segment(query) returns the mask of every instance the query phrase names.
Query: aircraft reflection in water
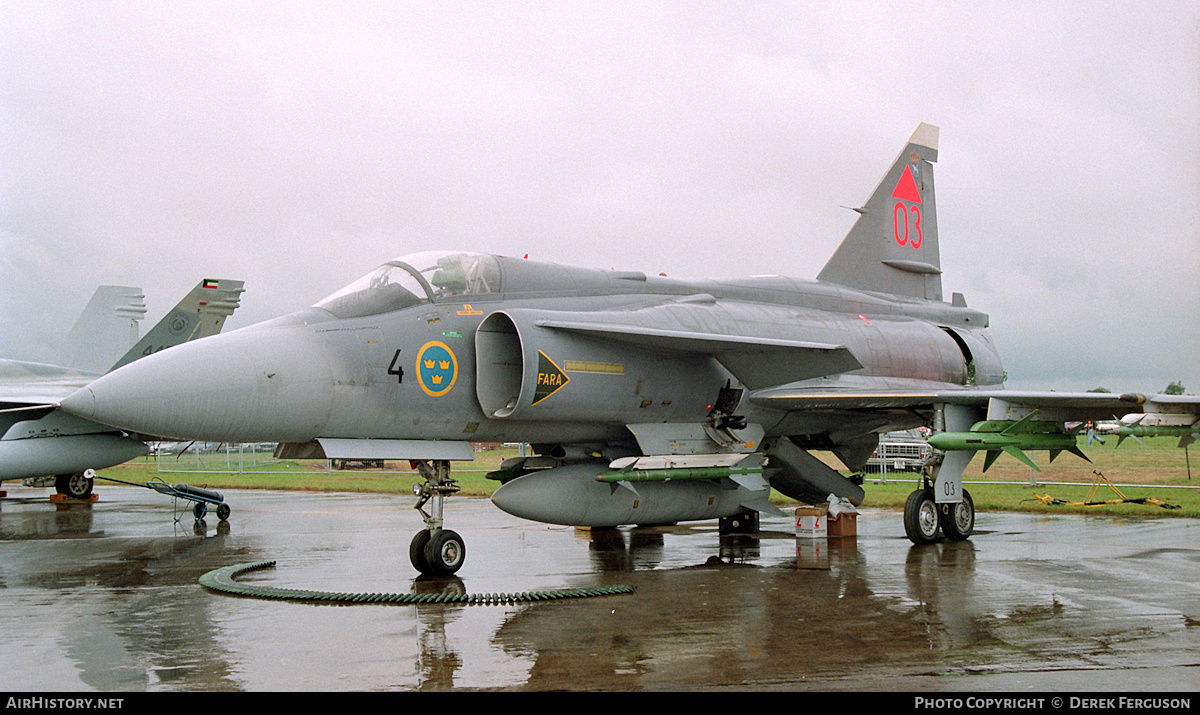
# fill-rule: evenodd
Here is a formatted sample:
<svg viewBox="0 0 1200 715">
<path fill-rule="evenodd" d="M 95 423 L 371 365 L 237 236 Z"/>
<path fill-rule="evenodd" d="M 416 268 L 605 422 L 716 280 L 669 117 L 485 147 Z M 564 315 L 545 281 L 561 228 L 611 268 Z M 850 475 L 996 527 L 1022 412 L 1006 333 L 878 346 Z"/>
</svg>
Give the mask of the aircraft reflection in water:
<svg viewBox="0 0 1200 715">
<path fill-rule="evenodd" d="M 830 449 L 851 473 L 862 470 L 881 432 L 926 426 L 953 436 L 925 467 L 925 485 L 910 496 L 903 520 L 913 542 L 970 537 L 975 511 L 960 478 L 975 449 L 1027 448 L 1020 436 L 1065 433 L 1064 421 L 1110 419 L 1115 410 L 1164 414 L 1192 425 L 1200 397 L 1005 392 L 1001 360 L 987 332 L 988 315 L 968 307 L 959 293 L 943 301 L 932 162 L 937 161 L 937 128 L 921 124 L 859 212 L 860 217 L 815 281 L 772 276 L 729 280 L 680 280 L 639 273 L 568 267 L 499 256 L 444 251 L 396 258 L 309 309 L 146 358 L 105 376 L 64 400 L 61 407 L 77 415 L 126 429 L 184 439 L 281 443 L 280 456 L 343 459 L 409 459 L 425 481 L 415 488 L 426 526 L 411 543 L 410 560 L 422 573 L 449 574 L 460 568 L 466 553 L 462 537 L 444 526 L 443 499 L 457 491 L 449 463 L 474 458 L 468 442 L 530 442 L 536 454 L 505 465 L 492 501 L 515 516 L 552 523 L 594 527 L 716 519 L 757 529 L 757 512 L 779 513 L 768 501 L 771 488 L 805 502 L 822 503 L 831 495 L 862 504 L 864 489 L 810 453 Z M 971 441 L 976 424 L 1016 438 Z"/>
</svg>

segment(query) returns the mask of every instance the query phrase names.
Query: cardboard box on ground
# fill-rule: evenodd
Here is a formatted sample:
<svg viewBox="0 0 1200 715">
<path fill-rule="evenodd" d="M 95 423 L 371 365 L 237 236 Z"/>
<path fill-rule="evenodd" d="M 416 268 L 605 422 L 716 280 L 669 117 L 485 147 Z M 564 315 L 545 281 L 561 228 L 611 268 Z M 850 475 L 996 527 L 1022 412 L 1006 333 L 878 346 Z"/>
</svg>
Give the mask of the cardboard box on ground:
<svg viewBox="0 0 1200 715">
<path fill-rule="evenodd" d="M 849 502 L 838 500 L 831 495 L 829 505 L 815 505 L 798 507 L 795 512 L 796 518 L 796 537 L 801 538 L 836 538 L 857 536 L 857 512 Z"/>
</svg>

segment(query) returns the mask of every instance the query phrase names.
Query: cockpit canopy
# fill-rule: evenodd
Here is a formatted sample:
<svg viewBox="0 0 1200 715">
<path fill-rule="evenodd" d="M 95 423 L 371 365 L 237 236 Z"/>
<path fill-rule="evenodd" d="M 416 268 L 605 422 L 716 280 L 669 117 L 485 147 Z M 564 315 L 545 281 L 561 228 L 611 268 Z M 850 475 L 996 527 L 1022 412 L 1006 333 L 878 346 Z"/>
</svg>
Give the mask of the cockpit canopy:
<svg viewBox="0 0 1200 715">
<path fill-rule="evenodd" d="M 328 311 L 339 318 L 352 318 L 380 314 L 443 298 L 497 293 L 502 292 L 499 263 L 493 255 L 461 252 L 431 251 L 407 255 L 388 262 L 319 302 L 314 306 Z"/>
</svg>

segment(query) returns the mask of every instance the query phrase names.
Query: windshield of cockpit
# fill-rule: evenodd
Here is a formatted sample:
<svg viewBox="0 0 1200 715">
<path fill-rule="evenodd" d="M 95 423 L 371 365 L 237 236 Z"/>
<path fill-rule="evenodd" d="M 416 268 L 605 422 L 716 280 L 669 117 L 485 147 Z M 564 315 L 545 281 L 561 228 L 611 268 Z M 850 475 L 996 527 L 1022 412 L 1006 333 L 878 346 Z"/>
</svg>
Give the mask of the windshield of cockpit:
<svg viewBox="0 0 1200 715">
<path fill-rule="evenodd" d="M 492 294 L 500 292 L 500 273 L 498 263 L 492 255 L 452 252 L 423 252 L 405 256 L 389 262 L 319 302 L 314 306 L 328 311 L 340 318 L 360 317 L 390 312 L 433 300 L 465 296 Z"/>
</svg>

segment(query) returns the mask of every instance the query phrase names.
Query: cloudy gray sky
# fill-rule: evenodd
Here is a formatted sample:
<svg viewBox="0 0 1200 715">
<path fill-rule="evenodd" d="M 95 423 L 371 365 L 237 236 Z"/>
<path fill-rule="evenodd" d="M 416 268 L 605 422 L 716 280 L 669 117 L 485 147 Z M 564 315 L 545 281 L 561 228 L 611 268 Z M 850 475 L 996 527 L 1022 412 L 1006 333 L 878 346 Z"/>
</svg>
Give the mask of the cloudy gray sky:
<svg viewBox="0 0 1200 715">
<path fill-rule="evenodd" d="M 920 121 L 942 128 L 937 178 L 944 289 L 988 312 L 1013 388 L 1158 391 L 1175 380 L 1200 393 L 1200 7 L 1194 2 L 630 2 L 327 2 L 7 0 L 0 6 L 0 357 L 48 359 L 100 283 L 142 286 L 148 298 L 147 328 L 201 277 L 241 278 L 248 288 L 228 328 L 248 325 L 310 304 L 389 258 L 416 250 L 456 248 L 691 278 L 776 273 L 814 278 L 856 217 L 843 207 L 862 203 Z"/>
</svg>

